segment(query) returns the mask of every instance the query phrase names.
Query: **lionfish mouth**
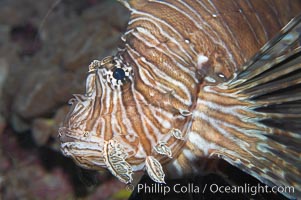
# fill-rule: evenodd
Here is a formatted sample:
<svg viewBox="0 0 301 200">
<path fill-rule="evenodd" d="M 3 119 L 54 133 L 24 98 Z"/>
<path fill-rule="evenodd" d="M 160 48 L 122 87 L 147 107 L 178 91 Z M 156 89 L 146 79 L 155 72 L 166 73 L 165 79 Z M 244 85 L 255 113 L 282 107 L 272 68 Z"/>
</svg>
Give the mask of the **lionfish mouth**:
<svg viewBox="0 0 301 200">
<path fill-rule="evenodd" d="M 91 166 L 94 166 L 93 169 L 97 170 L 101 170 L 107 165 L 105 165 L 103 149 L 104 149 L 104 140 L 98 137 L 88 136 L 88 135 L 77 130 L 73 130 L 69 128 L 65 127 L 61 127 L 59 130 L 59 138 L 61 142 L 61 151 L 65 156 L 70 157 L 80 166 L 82 167 L 91 169 Z"/>
<path fill-rule="evenodd" d="M 77 146 L 81 146 L 77 144 L 86 144 L 87 146 L 92 145 L 92 146 L 96 144 L 97 148 L 103 148 L 105 142 L 102 138 L 93 136 L 88 134 L 88 133 L 77 130 L 74 130 L 66 127 L 62 127 L 58 129 L 59 135 L 60 136 L 58 136 L 62 144 L 62 148 L 63 150 L 63 145 L 72 144 L 76 144 Z"/>
<path fill-rule="evenodd" d="M 59 135 L 58 135 L 61 142 L 61 143 L 76 142 L 88 142 L 87 139 L 87 134 L 84 132 L 78 130 L 74 130 L 66 127 L 60 127 L 58 131 Z M 91 137 L 90 138 L 91 140 Z"/>
<path fill-rule="evenodd" d="M 72 130 L 69 129 L 65 127 L 61 127 L 60 129 L 59 127 L 58 133 L 59 133 L 58 137 L 59 137 L 61 143 L 73 142 L 77 139 L 75 139 L 73 135 L 72 137 Z"/>
<path fill-rule="evenodd" d="M 73 130 L 62 126 L 59 130 L 59 136 L 61 143 L 61 150 L 64 155 L 71 158 L 80 166 L 84 168 L 97 170 L 101 171 L 107 167 L 114 175 L 115 173 L 119 180 L 125 183 L 129 183 L 132 182 L 132 173 L 133 173 L 131 165 L 124 160 L 129 156 L 128 150 L 117 141 L 118 137 L 114 139 L 107 141 L 104 140 L 99 137 L 92 136 L 88 134 L 82 133 L 81 131 Z"/>
</svg>

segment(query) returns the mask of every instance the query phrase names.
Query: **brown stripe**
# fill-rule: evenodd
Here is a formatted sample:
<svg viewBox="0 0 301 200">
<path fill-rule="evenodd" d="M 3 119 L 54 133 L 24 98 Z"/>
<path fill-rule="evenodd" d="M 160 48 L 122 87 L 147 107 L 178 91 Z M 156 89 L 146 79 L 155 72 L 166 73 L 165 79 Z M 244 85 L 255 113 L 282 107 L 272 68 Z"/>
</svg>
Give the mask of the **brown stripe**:
<svg viewBox="0 0 301 200">
<path fill-rule="evenodd" d="M 173 97 L 165 93 L 166 94 L 164 94 L 160 92 L 154 87 L 150 87 L 146 85 L 145 85 L 143 81 L 139 75 L 137 67 L 139 66 L 134 65 L 134 62 L 132 62 L 134 67 L 135 81 L 137 83 L 139 83 L 134 85 L 137 91 L 144 96 L 145 99 L 153 105 L 157 107 L 158 107 L 162 106 L 158 102 L 169 102 L 164 108 L 162 107 L 162 109 L 168 110 L 177 109 L 181 109 L 188 110 L 187 106 L 181 103 L 180 101 Z M 135 57 L 134 60 L 142 65 L 140 58 Z M 152 91 L 153 95 L 150 95 Z M 172 74 L 172 68 L 171 70 L 170 68 L 171 72 Z M 127 58 L 130 59 L 132 58 Z"/>
<path fill-rule="evenodd" d="M 151 144 L 147 137 L 146 138 L 146 134 L 144 131 L 142 127 L 142 116 L 140 116 L 139 112 L 138 112 L 136 103 L 134 99 L 134 95 L 132 89 L 130 88 L 128 88 L 127 92 L 124 92 L 123 95 L 123 103 L 125 107 L 126 111 L 126 114 L 131 122 L 133 130 L 137 133 L 140 141 L 140 143 L 143 147 L 148 156 L 151 152 Z"/>
<path fill-rule="evenodd" d="M 158 47 L 159 47 L 164 50 L 173 52 L 173 53 L 182 58 L 182 60 L 175 57 L 176 60 L 183 65 L 186 65 L 191 64 L 191 60 L 184 54 L 183 53 L 177 44 L 176 44 L 171 40 L 167 37 L 174 38 L 175 40 L 179 40 L 181 41 L 183 39 L 178 38 L 176 34 L 174 34 L 171 29 L 158 21 L 150 19 L 146 20 L 141 18 L 142 17 L 136 16 L 138 17 L 133 17 L 133 19 L 139 19 L 131 24 L 129 27 L 129 30 L 132 26 L 135 30 L 136 27 L 141 27 L 149 31 L 159 42 Z M 187 47 L 185 48 L 185 47 L 184 40 L 181 46 L 186 49 L 187 51 Z M 190 54 L 192 55 L 189 56 L 194 57 L 189 50 L 185 53 Z M 164 32 L 163 34 L 160 29 L 161 27 Z M 168 36 L 164 36 L 165 33 Z M 166 47 L 163 45 L 164 43 Z"/>
<path fill-rule="evenodd" d="M 129 45 L 138 52 L 139 52 L 140 56 L 140 57 L 144 57 L 147 61 L 151 63 L 166 74 L 171 78 L 179 81 L 183 83 L 191 93 L 195 93 L 195 87 L 194 80 L 186 73 L 177 69 L 176 64 L 170 57 L 154 49 L 147 46 L 141 41 L 136 38 L 132 37 L 130 42 Z M 142 67 L 147 68 L 148 66 L 142 62 L 141 62 L 139 58 L 137 58 L 137 62 L 139 62 Z"/>
</svg>

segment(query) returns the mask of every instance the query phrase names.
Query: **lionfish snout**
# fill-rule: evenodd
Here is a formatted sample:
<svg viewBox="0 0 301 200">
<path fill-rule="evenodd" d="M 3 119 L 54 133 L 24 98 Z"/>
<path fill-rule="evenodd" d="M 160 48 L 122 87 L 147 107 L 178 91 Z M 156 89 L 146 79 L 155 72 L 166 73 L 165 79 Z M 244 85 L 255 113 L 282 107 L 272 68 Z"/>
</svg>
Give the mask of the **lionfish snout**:
<svg viewBox="0 0 301 200">
<path fill-rule="evenodd" d="M 70 157 L 80 166 L 90 169 L 100 170 L 106 167 L 105 160 L 103 151 L 104 149 L 104 144 L 105 144 L 104 140 L 98 137 L 89 135 L 88 132 L 84 132 L 77 130 L 71 130 L 70 128 L 62 127 L 59 130 L 59 136 L 61 143 L 61 151 L 65 156 Z"/>
</svg>

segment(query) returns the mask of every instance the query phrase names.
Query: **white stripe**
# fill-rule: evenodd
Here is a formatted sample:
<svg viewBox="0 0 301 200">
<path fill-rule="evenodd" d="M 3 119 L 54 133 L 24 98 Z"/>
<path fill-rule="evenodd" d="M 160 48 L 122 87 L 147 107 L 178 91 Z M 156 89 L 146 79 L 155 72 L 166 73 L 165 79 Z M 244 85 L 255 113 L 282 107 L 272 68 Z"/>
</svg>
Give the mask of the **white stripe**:
<svg viewBox="0 0 301 200">
<path fill-rule="evenodd" d="M 188 149 L 184 149 L 182 152 L 187 159 L 191 162 L 195 161 L 197 158 L 194 153 L 193 153 L 189 150 Z"/>
<path fill-rule="evenodd" d="M 226 138 L 230 139 L 242 149 L 244 150 L 254 157 L 255 157 L 251 151 L 249 150 L 250 144 L 249 144 L 245 141 L 244 141 L 232 134 L 226 131 L 222 128 L 219 125 L 219 124 L 224 125 L 229 127 L 229 123 L 224 122 L 213 118 L 208 116 L 201 112 L 194 112 L 194 117 L 196 117 L 202 120 L 204 120 L 206 121 L 220 133 Z M 233 124 L 230 126 L 235 127 Z M 242 134 L 244 133 L 242 132 L 241 132 Z M 256 137 L 255 134 L 254 137 Z"/>
<path fill-rule="evenodd" d="M 254 12 L 255 16 L 257 20 L 261 26 L 263 31 L 264 31 L 266 41 L 267 39 L 268 41 L 268 37 L 269 38 L 264 25 L 263 24 L 258 14 L 258 12 L 256 12 L 256 11 L 252 5 L 249 0 L 247 0 L 247 3 L 249 6 Z"/>
<path fill-rule="evenodd" d="M 166 142 L 170 137 L 170 135 L 169 134 L 165 134 L 160 131 L 152 122 L 153 121 L 149 120 L 147 121 L 153 130 L 152 129 L 152 133 L 155 135 L 156 141 L 155 145 L 157 145 L 158 141 L 162 141 Z M 148 103 L 144 105 L 146 105 L 148 106 L 150 111 L 151 111 L 153 117 L 156 118 L 156 112 L 161 111 L 161 108 L 156 108 L 152 106 Z M 137 92 L 137 94 L 135 95 L 139 96 L 139 99 L 144 100 L 145 100 L 143 95 Z M 162 126 L 165 121 L 166 124 L 166 121 L 164 120 L 162 121 L 158 121 Z M 174 115 L 172 118 L 167 118 L 173 120 Z M 167 123 L 170 125 L 170 122 Z M 170 147 L 172 147 L 171 145 Z"/>
<path fill-rule="evenodd" d="M 126 43 L 126 47 L 128 48 L 128 53 L 131 58 L 137 67 L 140 78 L 141 76 L 141 81 L 146 85 L 163 93 L 167 92 L 166 91 L 159 87 L 156 86 L 158 85 L 153 85 L 149 79 L 152 79 L 154 82 L 154 80 L 151 76 L 148 71 L 143 68 L 136 60 L 136 59 L 133 54 L 136 54 L 136 57 L 137 56 L 141 58 L 141 56 L 139 55 L 137 55 L 138 53 L 127 44 Z M 156 83 L 158 84 L 157 81 Z"/>
<path fill-rule="evenodd" d="M 116 115 L 117 117 L 117 109 L 118 105 L 117 107 L 118 97 L 118 93 L 122 93 L 121 92 L 120 90 L 114 90 L 113 93 L 113 97 L 111 101 L 111 103 L 113 107 L 112 113 L 110 114 L 111 116 L 111 121 L 108 123 L 111 123 L 112 130 L 113 134 L 112 132 L 113 138 L 116 135 L 127 134 L 125 133 L 121 133 L 121 128 L 119 124 Z"/>
<path fill-rule="evenodd" d="M 239 110 L 244 110 L 243 108 L 245 107 L 237 105 L 229 106 L 223 106 L 210 101 L 207 101 L 199 99 L 197 100 L 197 104 L 202 104 L 209 108 L 214 109 L 212 110 L 217 110 L 224 113 L 229 114 L 236 117 L 241 118 L 245 116 L 240 114 L 236 111 Z"/>
<path fill-rule="evenodd" d="M 184 41 L 185 41 L 185 37 L 184 39 L 183 36 L 175 29 L 167 23 L 159 18 L 156 17 L 144 12 L 141 12 L 136 10 L 132 13 L 136 14 L 149 17 L 151 19 L 157 20 L 158 21 L 163 24 L 169 28 L 175 33 Z M 197 56 L 198 53 L 194 51 L 194 52 Z M 189 71 L 188 69 L 185 70 L 188 70 L 187 72 L 189 73 Z M 131 21 L 128 23 L 131 23 L 132 19 Z M 194 61 L 192 60 L 192 62 L 196 62 Z M 214 39 L 213 42 L 215 41 Z"/>
<path fill-rule="evenodd" d="M 231 63 L 235 66 L 235 62 L 233 58 L 233 56 L 229 51 L 229 50 L 226 45 L 221 39 L 219 34 L 214 30 L 212 28 L 207 22 L 206 24 L 206 20 L 201 17 L 194 9 L 183 1 L 178 1 L 181 3 L 197 16 L 202 24 L 202 25 L 207 27 L 214 35 L 214 36 L 209 35 L 206 30 L 202 27 L 201 28 L 203 31 L 204 29 L 203 33 L 207 35 L 211 40 L 214 44 L 219 45 L 225 49 L 230 59 Z M 212 14 L 210 10 L 201 2 L 203 1 L 197 1 L 205 10 L 211 14 Z M 212 4 L 210 1 L 208 2 L 211 4 Z M 213 4 L 212 6 L 214 6 Z M 199 25 L 198 27 L 200 27 Z"/>
<path fill-rule="evenodd" d="M 219 146 L 214 143 L 212 143 L 207 141 L 199 135 L 200 134 L 192 131 L 188 133 L 188 140 L 195 146 L 199 149 L 204 152 L 204 156 L 210 156 L 209 154 L 209 150 L 216 150 L 223 151 L 221 150 L 225 148 Z"/>
<path fill-rule="evenodd" d="M 179 160 L 174 160 L 172 163 L 172 164 L 175 168 L 178 175 L 182 176 L 183 174 L 183 170 L 178 161 Z"/>
<path fill-rule="evenodd" d="M 192 58 L 187 51 L 183 49 L 182 45 L 180 45 L 178 41 L 173 37 L 169 35 L 166 31 L 164 31 L 160 25 L 154 20 L 144 17 L 136 17 L 136 18 L 131 20 L 129 23 L 130 24 L 140 20 L 143 21 L 147 21 L 151 23 L 155 26 L 156 26 L 157 29 L 159 29 L 161 35 L 167 38 L 168 38 L 169 41 L 175 44 L 176 44 L 176 45 L 187 58 L 188 56 L 188 58 L 192 63 L 193 61 L 193 59 Z M 197 55 L 196 51 L 195 54 L 196 55 Z M 133 30 L 132 28 L 131 30 Z M 185 63 L 185 60 L 184 61 Z"/>
<path fill-rule="evenodd" d="M 148 124 L 150 120 L 145 116 L 143 111 L 140 105 L 139 101 L 137 97 L 138 92 L 139 93 L 135 88 L 134 84 L 132 84 L 131 87 L 132 87 L 132 91 L 134 91 L 136 92 L 133 92 L 133 96 L 136 106 L 138 112 L 141 120 L 142 126 L 144 133 L 144 135 L 148 138 L 148 142 L 149 140 L 151 146 L 155 146 L 157 142 L 155 138 L 154 139 L 151 133 L 150 135 L 150 133 L 146 127 L 146 121 Z M 140 96 L 142 96 L 141 94 Z"/>
<path fill-rule="evenodd" d="M 210 15 L 215 14 L 212 12 L 211 11 L 203 2 L 204 1 L 196 1 L 199 5 L 207 11 Z M 182 1 L 180 0 L 179 0 L 180 2 Z M 217 14 L 219 13 L 214 13 Z"/>
<path fill-rule="evenodd" d="M 126 133 L 121 133 L 124 134 L 130 134 L 134 135 L 138 137 L 138 135 L 135 131 L 132 126 L 132 122 L 131 121 L 127 115 L 125 107 L 123 104 L 122 99 L 122 94 L 120 91 L 119 96 L 119 103 L 121 108 L 122 122 L 123 124 L 126 128 Z"/>
<path fill-rule="evenodd" d="M 240 45 L 239 45 L 237 40 L 235 36 L 234 37 L 233 33 L 229 28 L 228 23 L 227 25 L 225 20 L 221 20 L 223 23 L 224 28 L 226 28 L 228 32 L 228 34 L 229 32 L 232 38 L 232 41 L 236 42 L 235 43 L 236 48 L 239 49 L 240 49 Z M 215 10 L 218 14 L 218 10 L 215 6 L 211 1 L 209 1 L 211 5 Z M 242 55 L 242 51 L 237 52 L 239 53 L 242 58 L 245 56 Z M 235 2 L 236 1 L 232 2 L 235 3 Z"/>
<path fill-rule="evenodd" d="M 184 66 L 180 63 L 178 62 L 172 57 L 168 54 L 162 49 L 158 47 L 159 46 L 153 44 L 149 42 L 143 37 L 139 36 L 139 34 L 132 29 L 131 34 L 143 42 L 148 46 L 152 48 L 154 48 L 158 51 L 170 58 L 176 65 L 179 69 L 185 72 L 196 82 L 198 82 L 198 81 L 195 76 L 194 72 L 189 69 L 188 67 Z M 191 65 L 196 65 L 197 63 L 197 61 L 190 58 L 191 62 Z M 183 59 L 179 57 L 179 56 L 174 53 L 170 53 L 174 56 L 183 60 Z M 169 49 L 166 45 L 164 46 L 168 49 Z M 160 41 L 155 40 L 158 42 Z M 160 44 L 162 44 L 161 42 Z M 183 51 L 185 51 L 184 49 Z M 126 44 L 127 46 L 127 43 Z"/>
<path fill-rule="evenodd" d="M 164 93 L 168 92 L 173 91 L 173 88 L 168 88 L 157 81 L 156 82 L 157 85 L 154 86 L 148 79 L 145 75 L 146 74 L 150 75 L 151 76 L 147 70 L 144 70 L 144 74 L 142 71 L 144 68 L 137 62 L 132 53 L 132 52 L 138 56 L 144 63 L 152 68 L 154 73 L 160 78 L 164 79 L 170 83 L 174 85 L 179 87 L 185 93 L 187 97 L 187 99 L 183 99 L 183 98 L 176 94 L 172 95 L 174 96 L 185 105 L 191 106 L 191 96 L 189 91 L 185 85 L 175 79 L 170 78 L 170 77 L 154 65 L 153 64 L 149 62 L 136 51 L 127 44 L 126 43 L 126 47 L 127 47 L 129 51 L 128 52 L 130 56 L 136 65 L 138 69 L 139 75 L 141 76 L 141 80 L 147 85 L 154 88 L 154 89 L 158 89 L 160 92 Z M 195 84 L 191 83 L 192 87 L 193 86 Z M 164 90 L 164 89 L 164 88 L 168 90 Z"/>
<path fill-rule="evenodd" d="M 182 61 L 183 62 L 188 65 L 189 63 L 185 61 L 185 59 L 181 57 L 182 56 L 175 53 L 177 52 L 173 52 L 166 44 L 167 43 L 162 43 L 148 30 L 142 27 L 136 27 L 137 31 L 144 34 L 150 38 L 157 43 L 156 44 L 155 46 L 161 50 L 161 52 L 165 52 L 164 50 L 158 47 L 158 45 L 160 45 L 164 46 L 166 50 L 175 57 Z M 191 60 L 189 61 L 193 62 L 192 58 L 190 56 L 176 40 L 177 45 L 180 49 L 182 53 L 186 54 L 186 56 Z M 161 27 L 159 27 L 155 24 L 154 24 L 160 31 L 161 32 L 163 31 Z M 165 35 L 161 33 L 165 37 L 166 37 Z M 175 40 L 174 37 L 173 40 Z M 149 21 L 151 21 L 150 19 Z M 166 32 L 165 34 L 167 34 Z"/>
</svg>

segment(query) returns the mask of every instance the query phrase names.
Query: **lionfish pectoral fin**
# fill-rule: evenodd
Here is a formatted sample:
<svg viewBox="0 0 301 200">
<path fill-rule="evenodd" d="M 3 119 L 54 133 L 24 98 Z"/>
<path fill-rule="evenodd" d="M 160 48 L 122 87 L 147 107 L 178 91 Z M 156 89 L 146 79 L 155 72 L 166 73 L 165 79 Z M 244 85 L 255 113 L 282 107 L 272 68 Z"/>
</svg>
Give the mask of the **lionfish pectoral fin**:
<svg viewBox="0 0 301 200">
<path fill-rule="evenodd" d="M 106 141 L 104 147 L 104 151 L 105 163 L 109 171 L 121 181 L 127 184 L 132 182 L 133 180 L 132 176 L 133 172 L 133 170 L 131 166 L 125 159 L 127 158 L 127 154 L 126 153 L 122 147 L 117 141 L 113 140 L 108 140 L 110 141 Z"/>
<path fill-rule="evenodd" d="M 120 144 L 127 155 L 128 158 L 136 154 L 137 153 L 140 141 L 139 142 L 139 137 L 132 134 L 117 134 L 111 139 L 114 140 Z M 124 142 L 125 141 L 127 142 Z"/>
<path fill-rule="evenodd" d="M 192 160 L 196 155 L 207 156 L 216 156 L 221 158 L 267 184 L 271 186 L 294 186 L 294 193 L 283 193 L 289 197 L 301 197 L 301 49 L 300 45 L 301 31 L 301 16 L 291 21 L 281 32 L 278 36 L 264 46 L 256 56 L 248 62 L 243 71 L 238 74 L 232 81 L 215 86 L 204 86 L 199 93 L 191 130 L 188 136 L 188 141 L 186 147 L 191 153 L 182 154 L 183 165 L 185 165 L 185 159 Z"/>
<path fill-rule="evenodd" d="M 158 160 L 157 160 L 152 156 L 147 156 L 145 162 L 146 170 L 150 178 L 154 181 L 158 183 L 165 183 L 164 179 L 165 175 L 164 171 L 163 170 L 162 166 Z"/>
</svg>

